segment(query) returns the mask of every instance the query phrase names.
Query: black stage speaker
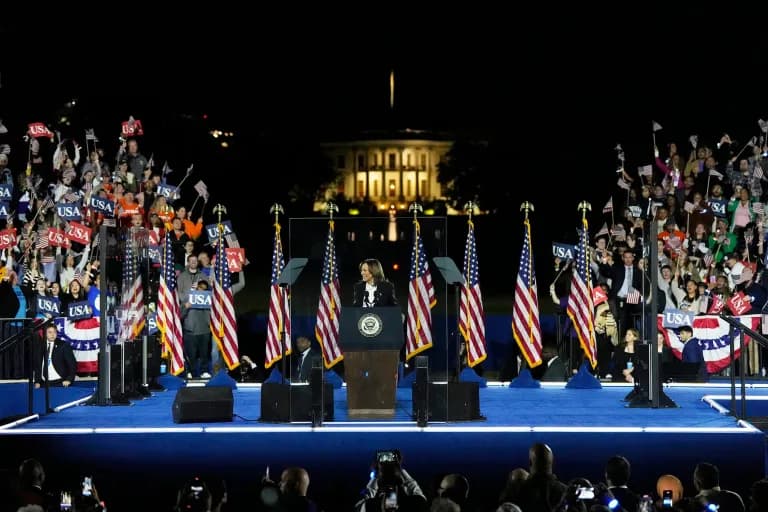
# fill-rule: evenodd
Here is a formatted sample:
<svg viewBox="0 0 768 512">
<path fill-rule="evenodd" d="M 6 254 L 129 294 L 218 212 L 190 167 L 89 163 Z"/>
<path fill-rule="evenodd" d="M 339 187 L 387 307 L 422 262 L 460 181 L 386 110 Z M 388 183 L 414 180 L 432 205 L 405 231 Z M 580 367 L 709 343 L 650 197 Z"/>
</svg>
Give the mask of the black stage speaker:
<svg viewBox="0 0 768 512">
<path fill-rule="evenodd" d="M 416 356 L 415 372 L 416 372 L 412 395 L 414 414 L 418 427 L 425 427 L 428 422 L 428 382 L 429 378 L 428 373 L 428 360 L 427 356 Z"/>
<path fill-rule="evenodd" d="M 429 421 L 468 421 L 485 419 L 480 415 L 479 398 L 479 382 L 450 382 L 448 383 L 430 383 L 428 389 Z M 416 406 L 418 399 L 415 393 L 416 387 L 415 385 L 413 398 L 414 406 L 413 416 L 417 416 Z"/>
<path fill-rule="evenodd" d="M 185 387 L 178 390 L 172 407 L 173 419 L 174 423 L 205 422 L 231 422 L 233 418 L 233 397 L 232 388 L 225 386 L 212 386 L 208 387 Z"/>
<path fill-rule="evenodd" d="M 313 403 L 312 388 L 307 384 L 297 384 L 263 383 L 261 389 L 261 412 L 260 421 L 268 422 L 312 421 L 317 422 L 317 415 L 313 416 Z M 324 408 L 323 421 L 332 420 L 334 415 L 333 386 L 329 383 L 325 383 L 323 387 L 323 396 Z"/>
</svg>

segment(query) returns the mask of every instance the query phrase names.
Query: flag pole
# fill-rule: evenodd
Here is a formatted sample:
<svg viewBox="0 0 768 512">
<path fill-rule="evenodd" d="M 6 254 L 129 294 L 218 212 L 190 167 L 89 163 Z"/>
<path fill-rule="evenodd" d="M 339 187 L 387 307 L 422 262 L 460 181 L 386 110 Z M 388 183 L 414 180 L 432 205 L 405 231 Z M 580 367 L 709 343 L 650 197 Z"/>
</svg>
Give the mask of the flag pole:
<svg viewBox="0 0 768 512">
<path fill-rule="evenodd" d="M 530 228 L 529 213 L 534 211 L 534 207 L 532 203 L 526 201 L 521 204 L 520 210 L 524 212 L 524 225 L 527 232 L 529 242 L 530 244 Z M 527 321 L 529 333 L 528 334 L 528 339 L 533 340 L 533 326 L 532 309 L 528 307 L 528 317 Z M 528 276 L 532 276 L 532 257 L 528 257 Z"/>
<path fill-rule="evenodd" d="M 469 366 L 469 350 L 467 346 L 467 339 L 471 338 L 471 333 L 470 329 L 472 328 L 471 316 L 467 310 L 466 334 L 459 332 L 458 341 L 457 371 L 460 377 L 461 369 L 461 347 L 464 346 L 464 350 L 467 355 L 467 366 Z M 468 201 L 464 206 L 464 210 L 467 214 L 468 218 L 468 230 L 474 230 L 474 224 L 472 218 L 476 204 L 474 201 Z M 470 263 L 469 259 L 465 257 L 464 282 L 465 293 L 468 293 L 468 284 L 467 280 L 470 275 Z M 461 306 L 460 297 L 458 297 L 459 305 L 456 312 L 460 313 Z M 460 314 L 457 318 L 458 325 L 460 325 Z"/>
<path fill-rule="evenodd" d="M 332 232 L 336 231 L 334 229 L 335 223 L 333 218 L 334 212 L 338 212 L 339 210 L 338 206 L 332 201 L 327 201 L 326 203 L 325 210 L 329 217 L 329 228 Z M 329 269 L 330 275 L 333 275 L 333 269 L 335 265 L 335 261 L 332 260 L 335 255 L 335 251 L 334 249 L 333 254 L 329 254 Z M 334 298 L 331 294 L 330 298 L 331 302 L 330 313 L 330 319 L 333 320 L 334 316 L 335 306 L 334 302 Z"/>
<path fill-rule="evenodd" d="M 218 238 L 218 251 L 221 257 L 217 259 L 216 265 L 221 265 L 226 264 L 225 253 L 221 244 L 223 243 L 223 235 L 222 214 L 227 212 L 226 208 L 221 204 L 217 204 L 214 208 L 213 212 L 218 216 L 217 226 Z M 220 293 L 219 294 L 219 310 L 223 312 L 223 307 L 222 300 L 223 294 L 221 291 L 223 288 L 223 272 L 219 271 L 218 282 Z M 220 320 L 218 328 L 219 343 L 221 344 L 221 340 L 224 334 L 224 323 Z M 220 260 L 221 258 L 225 260 L 223 264 Z"/>
<path fill-rule="evenodd" d="M 423 208 L 421 204 L 417 202 L 413 202 L 409 207 L 409 212 L 413 212 L 413 222 L 415 230 L 414 243 L 414 268 L 419 270 L 419 257 L 418 242 L 420 231 L 420 226 L 418 220 L 418 213 L 423 211 Z M 417 314 L 416 323 L 416 328 L 414 334 L 416 345 L 420 345 L 420 320 Z"/>
<path fill-rule="evenodd" d="M 284 383 L 286 378 L 287 351 L 285 343 L 285 302 L 283 297 L 284 289 L 282 286 L 278 286 L 278 299 L 280 306 L 281 313 L 278 328 L 280 343 L 281 373 L 281 382 Z M 279 240 L 281 228 L 279 221 L 279 215 L 284 213 L 284 208 L 277 202 L 270 207 L 269 211 L 270 215 L 274 214 L 275 239 Z"/>
</svg>

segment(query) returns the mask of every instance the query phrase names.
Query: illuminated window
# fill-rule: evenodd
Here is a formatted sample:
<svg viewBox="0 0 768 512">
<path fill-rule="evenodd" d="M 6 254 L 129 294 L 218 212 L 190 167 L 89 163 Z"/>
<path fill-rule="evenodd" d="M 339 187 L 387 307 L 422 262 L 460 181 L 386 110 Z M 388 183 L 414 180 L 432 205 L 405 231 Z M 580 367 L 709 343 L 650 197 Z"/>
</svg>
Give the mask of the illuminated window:
<svg viewBox="0 0 768 512">
<path fill-rule="evenodd" d="M 378 196 L 378 181 L 374 181 L 373 184 L 373 196 Z"/>
<path fill-rule="evenodd" d="M 393 152 L 388 155 L 388 168 L 392 170 L 393 169 L 395 169 L 396 165 L 396 156 Z"/>
<path fill-rule="evenodd" d="M 365 197 L 365 181 L 363 180 L 358 180 L 358 196 L 361 197 Z"/>
<path fill-rule="evenodd" d="M 422 153 L 420 156 L 420 167 L 422 170 L 426 170 L 427 161 L 427 157 L 426 153 Z"/>
<path fill-rule="evenodd" d="M 412 186 L 413 182 L 411 180 L 407 180 L 407 184 L 406 191 L 407 196 L 411 196 L 412 194 Z"/>
<path fill-rule="evenodd" d="M 427 180 L 421 180 L 420 189 L 420 194 L 426 194 L 427 192 Z"/>
<path fill-rule="evenodd" d="M 412 167 L 413 165 L 413 156 L 410 152 L 407 156 L 407 163 L 408 167 Z"/>
<path fill-rule="evenodd" d="M 390 179 L 388 188 L 389 190 L 389 197 L 395 197 L 396 193 L 396 184 L 395 180 L 391 180 Z"/>
</svg>

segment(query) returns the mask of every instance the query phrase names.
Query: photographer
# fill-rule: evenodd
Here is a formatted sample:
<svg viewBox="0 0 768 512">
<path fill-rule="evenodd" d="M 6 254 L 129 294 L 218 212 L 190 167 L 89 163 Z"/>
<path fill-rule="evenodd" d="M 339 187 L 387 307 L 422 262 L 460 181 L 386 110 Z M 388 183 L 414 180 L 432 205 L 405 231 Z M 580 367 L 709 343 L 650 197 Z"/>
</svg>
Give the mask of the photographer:
<svg viewBox="0 0 768 512">
<path fill-rule="evenodd" d="M 371 479 L 363 492 L 364 498 L 356 506 L 357 512 L 367 512 L 393 510 L 409 511 L 414 510 L 426 510 L 427 504 L 426 498 L 418 484 L 402 467 L 402 458 L 399 450 L 378 451 Z"/>
</svg>

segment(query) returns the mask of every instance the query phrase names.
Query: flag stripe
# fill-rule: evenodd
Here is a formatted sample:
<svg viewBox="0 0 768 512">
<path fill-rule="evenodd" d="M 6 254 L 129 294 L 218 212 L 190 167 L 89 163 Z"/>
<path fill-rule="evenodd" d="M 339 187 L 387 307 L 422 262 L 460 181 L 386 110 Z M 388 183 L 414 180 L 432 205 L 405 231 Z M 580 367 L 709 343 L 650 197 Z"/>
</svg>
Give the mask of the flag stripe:
<svg viewBox="0 0 768 512">
<path fill-rule="evenodd" d="M 220 239 L 217 248 L 216 261 L 214 265 L 214 277 L 210 323 L 212 335 L 222 355 L 223 360 L 230 371 L 240 365 L 239 356 L 237 326 L 233 295 L 231 288 L 231 277 L 225 252 L 225 243 Z M 218 231 L 222 232 L 221 224 Z"/>
<path fill-rule="evenodd" d="M 157 320 L 158 329 L 161 333 L 161 339 L 166 348 L 170 361 L 169 370 L 172 375 L 180 375 L 184 370 L 184 358 L 181 316 L 176 286 L 176 278 L 170 232 L 167 232 L 162 261 L 163 266 L 161 274 L 158 293 Z"/>
<path fill-rule="evenodd" d="M 289 298 L 289 293 L 277 284 L 285 265 L 280 232 L 282 227 L 276 222 L 272 258 L 272 266 L 269 311 L 265 359 L 265 367 L 269 368 L 282 357 L 284 342 L 286 355 L 290 354 L 291 326 Z M 227 235 L 226 238 L 230 246 L 236 241 L 233 236 Z M 281 325 L 284 331 L 284 337 L 281 341 Z"/>
<path fill-rule="evenodd" d="M 339 329 L 341 309 L 341 302 L 339 294 L 339 286 L 338 269 L 335 246 L 334 233 L 334 221 L 330 220 L 325 249 L 321 281 L 321 287 L 316 322 L 315 332 L 316 338 L 321 345 L 323 358 L 326 368 L 330 368 L 343 359 L 343 353 L 339 345 Z"/>
<path fill-rule="evenodd" d="M 524 222 L 524 236 L 519 268 L 515 287 L 512 328 L 514 337 L 529 367 L 534 368 L 542 363 L 542 338 L 539 320 L 539 310 L 537 294 L 537 286 L 532 254 L 530 226 L 530 222 L 527 218 Z"/>
<path fill-rule="evenodd" d="M 588 227 L 587 219 L 584 219 L 579 242 L 575 248 L 575 268 L 573 273 L 571 287 L 567 309 L 567 313 L 573 322 L 581 346 L 586 356 L 593 368 L 597 365 L 596 346 L 594 328 L 594 311 L 592 301 L 590 271 L 587 256 L 589 248 Z"/>
<path fill-rule="evenodd" d="M 477 254 L 476 241 L 473 222 L 469 219 L 467 239 L 465 247 L 464 268 L 464 285 L 461 290 L 459 328 L 466 345 L 467 365 L 472 368 L 487 358 L 486 345 L 486 330 L 483 303 L 479 280 L 479 266 Z"/>
<path fill-rule="evenodd" d="M 420 227 L 418 221 L 414 220 L 414 243 L 411 257 L 409 291 L 407 311 L 406 340 L 406 360 L 410 359 L 416 355 L 432 347 L 432 327 L 431 308 L 437 303 L 428 263 L 420 233 Z"/>
</svg>

